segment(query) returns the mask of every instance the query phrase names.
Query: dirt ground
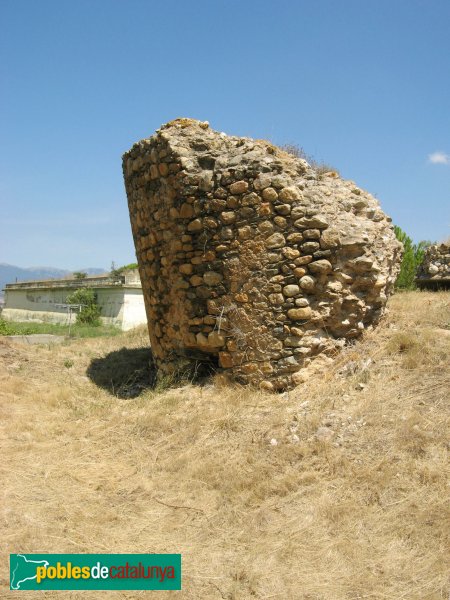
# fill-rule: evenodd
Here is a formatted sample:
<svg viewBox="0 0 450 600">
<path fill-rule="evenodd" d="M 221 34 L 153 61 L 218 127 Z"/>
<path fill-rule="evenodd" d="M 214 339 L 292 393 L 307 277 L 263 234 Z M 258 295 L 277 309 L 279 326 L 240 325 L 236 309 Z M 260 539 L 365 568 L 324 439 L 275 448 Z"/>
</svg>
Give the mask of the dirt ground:
<svg viewBox="0 0 450 600">
<path fill-rule="evenodd" d="M 35 592 L 9 592 L 9 553 L 182 553 L 183 591 L 160 593 L 163 598 L 253 600 L 441 600 L 448 597 L 447 569 L 449 543 L 448 444 L 450 292 L 413 292 L 394 295 L 382 325 L 348 348 L 318 375 L 287 394 L 272 395 L 240 387 L 225 386 L 218 377 L 203 386 L 190 384 L 177 388 L 151 387 L 148 342 L 144 329 L 111 338 L 76 340 L 60 345 L 29 346 L 0 339 L 1 554 L 0 559 L 1 598 L 36 598 Z M 39 598 L 95 599 L 99 592 L 39 592 Z M 101 598 L 126 599 L 158 596 L 158 592 L 102 592 Z"/>
</svg>

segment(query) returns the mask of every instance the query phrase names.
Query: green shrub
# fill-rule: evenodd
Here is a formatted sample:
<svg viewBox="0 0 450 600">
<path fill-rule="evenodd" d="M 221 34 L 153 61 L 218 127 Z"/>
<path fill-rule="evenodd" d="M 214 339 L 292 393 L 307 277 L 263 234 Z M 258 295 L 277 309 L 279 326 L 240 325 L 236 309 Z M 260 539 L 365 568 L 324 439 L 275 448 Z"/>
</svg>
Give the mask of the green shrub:
<svg viewBox="0 0 450 600">
<path fill-rule="evenodd" d="M 125 271 L 133 270 L 138 268 L 138 264 L 136 263 L 129 263 L 131 264 L 124 265 L 118 268 L 112 268 L 110 272 L 111 276 L 115 277 L 119 277 L 123 275 Z"/>
<path fill-rule="evenodd" d="M 0 319 L 0 336 L 17 335 L 49 334 L 53 335 L 66 336 L 70 333 L 70 337 L 80 338 L 103 337 L 109 337 L 122 334 L 120 328 L 110 325 L 95 326 L 83 324 L 76 324 L 71 327 L 69 333 L 69 326 L 61 324 L 53 323 L 23 322 L 11 322 Z"/>
<path fill-rule="evenodd" d="M 4 319 L 0 319 L 0 336 L 21 335 L 28 335 L 34 333 L 33 328 L 34 323 L 27 323 L 25 322 L 21 323 L 6 321 Z"/>
<path fill-rule="evenodd" d="M 0 319 L 0 335 L 14 335 L 14 331 L 10 324 L 6 321 L 2 319 Z"/>
<path fill-rule="evenodd" d="M 403 244 L 404 252 L 400 271 L 395 286 L 399 289 L 416 289 L 415 279 L 418 268 L 423 260 L 425 248 L 430 244 L 430 242 L 422 241 L 417 244 L 414 244 L 411 238 L 398 226 L 394 226 L 394 230 L 397 238 Z"/>
<path fill-rule="evenodd" d="M 100 315 L 101 310 L 97 302 L 97 296 L 93 290 L 88 288 L 81 288 L 76 290 L 66 298 L 66 302 L 69 304 L 78 304 L 83 305 L 76 319 L 77 324 L 85 324 L 94 326 L 98 326 L 101 324 Z"/>
</svg>

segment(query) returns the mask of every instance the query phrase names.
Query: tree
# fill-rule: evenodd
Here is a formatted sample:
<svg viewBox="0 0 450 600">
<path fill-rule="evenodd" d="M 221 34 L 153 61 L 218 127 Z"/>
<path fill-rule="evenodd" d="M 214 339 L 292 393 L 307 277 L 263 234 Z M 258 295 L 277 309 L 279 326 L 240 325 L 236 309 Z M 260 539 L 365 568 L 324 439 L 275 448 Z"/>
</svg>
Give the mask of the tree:
<svg viewBox="0 0 450 600">
<path fill-rule="evenodd" d="M 425 249 L 431 242 L 422 241 L 417 244 L 414 244 L 411 238 L 398 226 L 394 226 L 394 230 L 397 238 L 403 244 L 404 252 L 400 271 L 395 286 L 399 289 L 416 289 L 415 279 L 417 270 L 423 259 Z"/>
<path fill-rule="evenodd" d="M 138 268 L 138 264 L 136 263 L 129 263 L 131 264 L 124 265 L 120 267 L 112 269 L 110 273 L 112 277 L 116 277 L 117 278 L 123 275 L 125 271 L 133 270 Z"/>
<path fill-rule="evenodd" d="M 69 304 L 77 304 L 82 305 L 81 309 L 77 316 L 76 322 L 79 324 L 85 324 L 94 326 L 98 326 L 101 324 L 100 317 L 101 308 L 98 306 L 96 293 L 92 289 L 86 288 L 79 288 L 67 297 L 66 302 Z"/>
<path fill-rule="evenodd" d="M 87 274 L 88 273 L 79 271 L 81 272 L 76 271 L 78 272 L 73 272 L 73 277 L 78 280 L 83 279 L 87 277 Z"/>
</svg>

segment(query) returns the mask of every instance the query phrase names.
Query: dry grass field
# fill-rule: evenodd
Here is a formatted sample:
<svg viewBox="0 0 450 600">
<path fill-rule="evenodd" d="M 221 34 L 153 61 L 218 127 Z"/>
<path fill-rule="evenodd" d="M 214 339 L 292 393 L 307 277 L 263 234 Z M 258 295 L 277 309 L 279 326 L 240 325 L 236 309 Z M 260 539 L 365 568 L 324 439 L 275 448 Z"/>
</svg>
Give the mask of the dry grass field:
<svg viewBox="0 0 450 600">
<path fill-rule="evenodd" d="M 316 377 L 290 392 L 274 396 L 238 387 L 226 387 L 218 379 L 202 386 L 189 384 L 179 388 L 146 390 L 134 398 L 122 399 L 86 376 L 92 361 L 103 362 L 105 371 L 120 371 L 120 357 L 136 358 L 136 369 L 147 341 L 144 330 L 111 338 L 76 340 L 62 346 L 24 346 L 0 340 L 1 452 L 1 598 L 131 599 L 158 596 L 158 592 L 29 592 L 9 592 L 8 553 L 180 552 L 183 556 L 183 591 L 159 593 L 165 598 L 236 600 L 440 600 L 448 598 L 448 472 L 446 463 L 449 395 L 450 293 L 410 292 L 395 295 L 389 302 L 389 313 L 381 326 L 350 347 Z M 116 354 L 116 364 L 107 355 L 125 346 L 129 351 Z"/>
</svg>

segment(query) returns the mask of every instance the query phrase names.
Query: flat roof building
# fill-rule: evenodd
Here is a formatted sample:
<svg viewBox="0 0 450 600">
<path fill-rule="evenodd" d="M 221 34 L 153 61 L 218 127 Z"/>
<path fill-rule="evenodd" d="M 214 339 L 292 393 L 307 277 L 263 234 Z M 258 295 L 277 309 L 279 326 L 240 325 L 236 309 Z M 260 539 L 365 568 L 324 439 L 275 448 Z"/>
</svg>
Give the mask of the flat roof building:
<svg viewBox="0 0 450 600">
<path fill-rule="evenodd" d="M 90 276 L 80 279 L 60 279 L 28 281 L 6 284 L 5 289 L 5 301 L 1 316 L 7 321 L 32 322 L 41 322 L 67 324 L 70 318 L 73 323 L 77 315 L 68 316 L 67 309 L 60 306 L 66 303 L 67 296 L 77 289 L 82 288 L 90 288 L 94 290 L 97 296 L 97 301 L 101 311 L 101 323 L 114 325 L 124 330 L 128 330 L 139 325 L 147 323 L 141 283 L 137 269 L 125 271 L 119 277 L 108 274 L 97 276 Z"/>
</svg>

